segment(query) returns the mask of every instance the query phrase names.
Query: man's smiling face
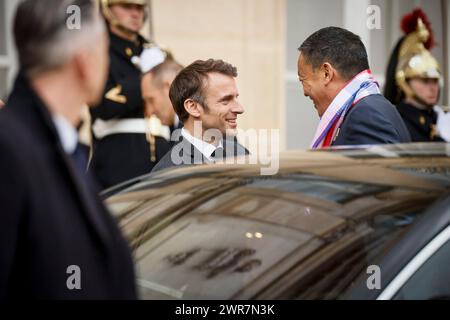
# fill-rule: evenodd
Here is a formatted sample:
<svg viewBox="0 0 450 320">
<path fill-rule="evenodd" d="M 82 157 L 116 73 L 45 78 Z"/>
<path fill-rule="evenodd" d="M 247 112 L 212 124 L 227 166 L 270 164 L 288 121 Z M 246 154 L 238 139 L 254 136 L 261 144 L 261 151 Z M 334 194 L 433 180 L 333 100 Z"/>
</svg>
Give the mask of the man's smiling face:
<svg viewBox="0 0 450 320">
<path fill-rule="evenodd" d="M 236 84 L 235 78 L 215 72 L 208 74 L 207 84 L 203 90 L 203 93 L 207 106 L 203 106 L 200 118 L 202 122 L 203 130 L 213 129 L 217 129 L 224 135 L 228 132 L 236 133 L 237 125 L 237 117 L 244 112 L 244 109 L 238 100 L 239 94 Z"/>
<path fill-rule="evenodd" d="M 314 70 L 310 64 L 306 60 L 304 56 L 301 53 L 298 60 L 298 74 L 299 80 L 303 87 L 304 95 L 308 97 L 313 101 L 314 105 L 318 112 L 321 117 L 329 105 L 324 101 L 324 93 L 325 87 L 322 80 L 322 73 L 320 69 Z"/>
</svg>

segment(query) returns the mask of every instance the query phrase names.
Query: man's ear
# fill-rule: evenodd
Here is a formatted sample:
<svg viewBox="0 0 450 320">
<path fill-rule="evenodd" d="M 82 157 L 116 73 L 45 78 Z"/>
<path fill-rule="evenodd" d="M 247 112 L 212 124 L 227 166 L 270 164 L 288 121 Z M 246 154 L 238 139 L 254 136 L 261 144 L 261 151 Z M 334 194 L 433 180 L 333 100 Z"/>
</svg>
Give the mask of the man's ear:
<svg viewBox="0 0 450 320">
<path fill-rule="evenodd" d="M 336 75 L 336 70 L 332 67 L 330 63 L 326 62 L 322 65 L 322 66 L 323 75 L 322 73 L 323 78 L 323 82 L 326 87 L 335 77 Z"/>
<path fill-rule="evenodd" d="M 87 53 L 85 52 L 79 52 L 74 55 L 72 59 L 74 71 L 76 75 L 82 82 L 83 83 L 88 83 L 89 78 L 89 58 Z"/>
<path fill-rule="evenodd" d="M 190 115 L 195 118 L 199 118 L 203 110 L 200 104 L 196 102 L 191 99 L 187 99 L 184 103 L 184 107 L 185 109 L 189 114 Z"/>
</svg>

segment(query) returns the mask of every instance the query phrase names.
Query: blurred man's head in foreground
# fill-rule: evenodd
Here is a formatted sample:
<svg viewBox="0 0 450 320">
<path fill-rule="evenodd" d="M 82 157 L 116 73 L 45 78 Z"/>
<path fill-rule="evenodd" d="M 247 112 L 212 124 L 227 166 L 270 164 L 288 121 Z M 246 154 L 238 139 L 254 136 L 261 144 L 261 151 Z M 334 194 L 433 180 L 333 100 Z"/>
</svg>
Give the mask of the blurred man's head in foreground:
<svg viewBox="0 0 450 320">
<path fill-rule="evenodd" d="M 14 37 L 21 71 L 31 80 L 46 76 L 60 76 L 71 83 L 72 91 L 83 97 L 85 103 L 93 105 L 99 102 L 106 80 L 109 64 L 108 51 L 108 41 L 104 22 L 98 13 L 95 1 L 89 0 L 25 0 L 19 4 L 14 21 Z M 72 21 L 79 21 L 78 25 Z"/>
</svg>

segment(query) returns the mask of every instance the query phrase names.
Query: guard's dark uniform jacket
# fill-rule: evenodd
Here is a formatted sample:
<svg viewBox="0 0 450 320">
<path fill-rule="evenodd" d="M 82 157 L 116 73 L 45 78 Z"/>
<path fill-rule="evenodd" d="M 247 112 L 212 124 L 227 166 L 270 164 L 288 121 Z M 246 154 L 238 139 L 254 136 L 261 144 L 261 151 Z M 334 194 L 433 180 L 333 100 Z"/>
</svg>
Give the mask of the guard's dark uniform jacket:
<svg viewBox="0 0 450 320">
<path fill-rule="evenodd" d="M 444 141 L 436 133 L 435 129 L 437 118 L 437 113 L 432 109 L 421 110 L 403 101 L 397 106 L 397 108 L 407 127 L 410 133 L 413 142 L 426 142 L 433 141 L 433 142 Z"/>
<path fill-rule="evenodd" d="M 107 188 L 124 181 L 150 172 L 155 164 L 170 150 L 171 144 L 162 137 L 154 137 L 155 149 L 153 160 L 149 142 L 145 133 L 121 133 L 106 136 L 100 139 L 93 137 L 93 154 L 89 169 L 103 188 Z M 140 86 L 141 71 L 131 61 L 134 56 L 139 57 L 143 50 L 147 40 L 139 36 L 136 43 L 121 38 L 110 32 L 110 46 L 109 50 L 110 60 L 110 69 L 103 99 L 100 105 L 90 109 L 93 125 L 97 119 L 105 120 L 120 119 L 144 119 L 144 106 Z"/>
</svg>

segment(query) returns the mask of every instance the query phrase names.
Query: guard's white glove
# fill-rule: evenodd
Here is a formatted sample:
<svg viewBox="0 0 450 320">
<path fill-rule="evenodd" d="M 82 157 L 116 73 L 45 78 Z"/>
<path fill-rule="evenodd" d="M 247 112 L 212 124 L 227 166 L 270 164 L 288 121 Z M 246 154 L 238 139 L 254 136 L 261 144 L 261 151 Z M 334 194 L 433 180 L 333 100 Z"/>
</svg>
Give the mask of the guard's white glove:
<svg viewBox="0 0 450 320">
<path fill-rule="evenodd" d="M 167 56 L 165 52 L 158 47 L 155 46 L 150 48 L 145 48 L 141 54 L 140 57 L 134 56 L 131 60 L 135 65 L 139 67 L 142 73 L 146 73 L 148 72 L 158 65 L 164 62 Z"/>
<path fill-rule="evenodd" d="M 439 136 L 447 142 L 450 142 L 450 112 L 445 112 L 442 107 L 437 106 L 432 107 L 437 114 L 437 119 L 436 128 L 439 135 Z"/>
</svg>

